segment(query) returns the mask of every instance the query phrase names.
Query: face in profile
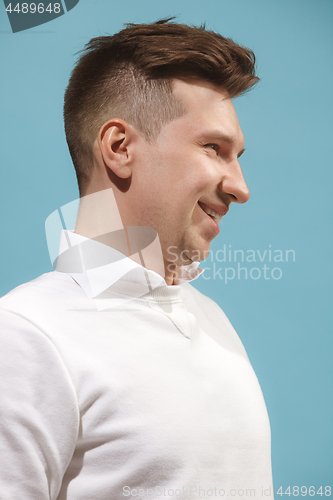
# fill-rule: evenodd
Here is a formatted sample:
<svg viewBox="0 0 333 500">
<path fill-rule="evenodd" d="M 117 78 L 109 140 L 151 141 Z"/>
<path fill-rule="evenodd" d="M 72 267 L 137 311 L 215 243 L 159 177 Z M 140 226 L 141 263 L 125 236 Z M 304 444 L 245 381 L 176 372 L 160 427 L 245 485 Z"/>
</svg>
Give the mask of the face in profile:
<svg viewBox="0 0 333 500">
<path fill-rule="evenodd" d="M 227 213 L 232 202 L 243 203 L 249 199 L 249 190 L 244 180 L 238 159 L 244 149 L 244 139 L 233 104 L 227 92 L 204 82 L 187 83 L 176 79 L 173 84 L 173 91 L 176 97 L 184 103 L 186 111 L 182 116 L 164 125 L 155 141 L 150 143 L 143 141 L 139 156 L 140 160 L 133 175 L 131 188 L 132 192 L 132 223 L 153 227 L 158 233 L 162 248 L 164 259 L 180 265 L 190 264 L 194 260 L 203 260 L 207 257 L 211 242 L 219 233 L 219 222 Z"/>
</svg>

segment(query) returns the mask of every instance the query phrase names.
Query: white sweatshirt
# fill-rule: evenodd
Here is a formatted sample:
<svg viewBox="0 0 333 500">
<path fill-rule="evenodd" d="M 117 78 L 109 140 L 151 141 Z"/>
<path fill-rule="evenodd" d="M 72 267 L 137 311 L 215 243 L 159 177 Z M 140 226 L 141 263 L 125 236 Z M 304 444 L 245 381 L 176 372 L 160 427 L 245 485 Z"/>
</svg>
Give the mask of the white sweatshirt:
<svg viewBox="0 0 333 500">
<path fill-rule="evenodd" d="M 0 500 L 116 500 L 126 498 L 192 498 L 273 498 L 270 450 L 270 430 L 268 416 L 260 387 L 240 339 L 217 304 L 188 284 L 177 286 L 160 286 L 141 296 L 141 284 L 126 277 L 117 280 L 103 295 L 104 307 L 100 307 L 69 274 L 55 271 L 17 288 L 0 300 L 0 395 L 1 399 L 0 434 Z"/>
</svg>

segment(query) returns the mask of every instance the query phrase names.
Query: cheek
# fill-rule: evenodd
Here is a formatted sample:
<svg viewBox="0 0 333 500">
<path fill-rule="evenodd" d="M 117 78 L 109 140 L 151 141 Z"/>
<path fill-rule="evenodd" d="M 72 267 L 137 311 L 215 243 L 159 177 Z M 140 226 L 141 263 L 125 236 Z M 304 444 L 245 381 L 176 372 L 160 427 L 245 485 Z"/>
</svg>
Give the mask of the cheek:
<svg viewBox="0 0 333 500">
<path fill-rule="evenodd" d="M 210 162 L 210 159 L 205 155 L 184 149 L 183 150 L 175 149 L 170 146 L 170 148 L 161 150 L 154 150 L 147 157 L 141 182 L 141 191 L 146 192 L 147 204 L 148 200 L 156 206 L 164 207 L 168 212 L 170 218 L 171 213 L 178 218 L 179 213 L 185 215 L 193 208 L 200 197 L 205 193 L 215 188 L 216 178 L 216 172 Z"/>
<path fill-rule="evenodd" d="M 183 191 L 184 195 L 187 194 L 194 199 L 198 200 L 204 193 L 209 192 L 215 187 L 216 179 L 216 175 L 211 169 L 207 168 L 203 162 L 199 165 L 192 164 L 187 176 L 183 179 Z"/>
</svg>

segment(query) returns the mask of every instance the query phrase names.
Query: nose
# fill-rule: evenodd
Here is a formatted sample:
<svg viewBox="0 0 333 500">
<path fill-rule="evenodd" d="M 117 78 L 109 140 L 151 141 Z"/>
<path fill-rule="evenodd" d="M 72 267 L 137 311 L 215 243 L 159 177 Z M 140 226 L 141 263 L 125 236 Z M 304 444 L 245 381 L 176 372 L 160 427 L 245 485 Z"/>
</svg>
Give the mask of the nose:
<svg viewBox="0 0 333 500">
<path fill-rule="evenodd" d="M 230 202 L 240 203 L 244 203 L 248 201 L 250 197 L 249 189 L 245 181 L 239 162 L 238 161 L 231 166 L 230 167 L 230 171 L 224 175 L 222 182 L 221 180 L 220 189 L 224 194 L 228 194 L 231 198 Z"/>
</svg>

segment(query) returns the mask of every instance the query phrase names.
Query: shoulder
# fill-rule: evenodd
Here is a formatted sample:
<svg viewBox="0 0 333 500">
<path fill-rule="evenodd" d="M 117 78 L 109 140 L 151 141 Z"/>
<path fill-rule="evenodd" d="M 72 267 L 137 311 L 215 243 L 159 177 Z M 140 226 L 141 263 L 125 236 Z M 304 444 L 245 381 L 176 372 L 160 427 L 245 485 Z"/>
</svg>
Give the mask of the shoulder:
<svg viewBox="0 0 333 500">
<path fill-rule="evenodd" d="M 48 333 L 49 328 L 44 328 L 53 324 L 55 315 L 59 315 L 59 304 L 63 297 L 70 292 L 72 286 L 79 288 L 70 276 L 65 274 L 54 271 L 49 273 L 44 274 L 33 280 L 16 287 L 4 296 L 0 298 L 0 332 L 1 338 L 5 337 L 12 346 L 28 344 L 35 347 L 44 352 L 46 348 L 53 350 L 54 346 L 50 340 Z"/>
<path fill-rule="evenodd" d="M 22 312 L 32 310 L 36 307 L 40 308 L 56 301 L 61 297 L 77 293 L 79 288 L 71 277 L 64 273 L 54 271 L 42 275 L 31 281 L 23 284 L 15 288 L 0 298 L 0 310 L 5 310 L 20 314 Z"/>
</svg>

